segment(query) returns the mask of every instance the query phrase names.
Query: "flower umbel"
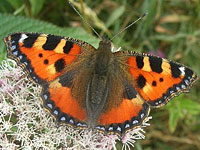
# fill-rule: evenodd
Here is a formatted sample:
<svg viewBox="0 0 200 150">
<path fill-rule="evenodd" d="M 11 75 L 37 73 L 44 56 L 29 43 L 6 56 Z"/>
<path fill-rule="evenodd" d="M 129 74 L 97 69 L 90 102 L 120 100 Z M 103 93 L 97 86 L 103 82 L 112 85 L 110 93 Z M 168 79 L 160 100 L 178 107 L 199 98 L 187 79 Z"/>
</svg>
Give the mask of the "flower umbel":
<svg viewBox="0 0 200 150">
<path fill-rule="evenodd" d="M 121 140 L 123 144 L 122 149 L 130 149 L 130 145 L 132 147 L 136 139 L 144 139 L 144 132 L 142 128 L 150 124 L 145 123 L 150 117 L 145 121 L 141 127 L 127 133 L 120 139 L 117 135 L 104 135 L 100 133 L 96 132 L 95 133 L 89 129 L 81 130 L 66 126 L 57 126 L 50 114 L 43 109 L 42 104 L 40 100 L 40 87 L 32 83 L 24 74 L 21 68 L 17 66 L 15 62 L 11 60 L 7 60 L 2 62 L 0 66 L 0 149 L 4 150 L 13 149 L 41 149 L 48 150 L 55 149 L 80 150 L 84 149 L 89 150 L 109 150 L 113 149 L 116 150 L 116 141 Z"/>
</svg>

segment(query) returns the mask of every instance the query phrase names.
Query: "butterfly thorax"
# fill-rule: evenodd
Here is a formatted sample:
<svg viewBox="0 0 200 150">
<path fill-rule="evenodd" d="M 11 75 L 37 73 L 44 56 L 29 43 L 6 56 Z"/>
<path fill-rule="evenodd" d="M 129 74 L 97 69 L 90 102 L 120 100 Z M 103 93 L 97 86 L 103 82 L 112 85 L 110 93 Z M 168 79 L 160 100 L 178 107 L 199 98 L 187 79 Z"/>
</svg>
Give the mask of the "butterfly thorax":
<svg viewBox="0 0 200 150">
<path fill-rule="evenodd" d="M 112 54 L 111 49 L 111 42 L 107 40 L 104 40 L 100 42 L 99 45 L 99 49 L 98 47 L 96 57 L 95 68 L 94 73 L 99 75 L 101 76 L 105 76 L 107 74 L 110 61 L 111 61 Z"/>
</svg>

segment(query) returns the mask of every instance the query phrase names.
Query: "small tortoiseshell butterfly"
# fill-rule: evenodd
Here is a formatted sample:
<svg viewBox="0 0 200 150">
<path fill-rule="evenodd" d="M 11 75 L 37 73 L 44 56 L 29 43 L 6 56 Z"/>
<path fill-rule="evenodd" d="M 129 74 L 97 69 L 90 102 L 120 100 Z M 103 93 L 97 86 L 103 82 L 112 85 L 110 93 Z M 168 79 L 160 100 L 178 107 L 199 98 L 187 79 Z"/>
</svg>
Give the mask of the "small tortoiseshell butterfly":
<svg viewBox="0 0 200 150">
<path fill-rule="evenodd" d="M 41 98 L 42 98 L 44 107 L 48 109 L 58 122 L 82 128 L 86 127 L 110 133 L 121 135 L 128 131 L 141 125 L 148 116 L 150 111 L 150 107 L 159 107 L 165 105 L 172 98 L 184 92 L 188 92 L 193 83 L 198 79 L 197 75 L 189 68 L 183 65 L 169 60 L 143 53 L 142 54 L 131 51 L 127 51 L 111 52 L 111 41 L 104 39 L 99 43 L 98 49 L 87 43 L 73 38 L 57 36 L 48 34 L 34 33 L 14 33 L 5 38 L 4 41 L 7 47 L 7 51 L 8 57 L 15 60 L 24 70 L 30 79 L 42 86 Z"/>
</svg>

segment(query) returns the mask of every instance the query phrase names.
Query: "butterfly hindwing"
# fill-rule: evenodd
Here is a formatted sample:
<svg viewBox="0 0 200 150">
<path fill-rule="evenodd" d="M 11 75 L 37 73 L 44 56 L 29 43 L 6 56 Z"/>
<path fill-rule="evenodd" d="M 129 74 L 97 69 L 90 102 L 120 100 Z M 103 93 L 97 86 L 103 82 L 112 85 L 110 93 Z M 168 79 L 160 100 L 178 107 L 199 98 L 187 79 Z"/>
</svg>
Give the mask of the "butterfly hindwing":
<svg viewBox="0 0 200 150">
<path fill-rule="evenodd" d="M 42 83 L 48 82 L 53 80 L 62 74 L 65 68 L 70 64 L 75 61 L 77 57 L 82 51 L 85 47 L 90 46 L 90 50 L 94 48 L 85 42 L 77 40 L 70 38 L 52 35 L 47 34 L 33 33 L 14 33 L 3 39 L 7 46 L 7 53 L 9 58 L 16 60 L 19 65 L 23 67 L 26 72 L 28 73 L 30 78 L 37 83 L 41 84 Z"/>
<path fill-rule="evenodd" d="M 128 97 L 123 99 L 120 105 L 116 107 L 114 107 L 108 111 L 104 113 L 100 116 L 99 121 L 100 125 L 96 127 L 98 129 L 106 131 L 108 133 L 115 133 L 121 135 L 126 132 L 139 126 L 143 123 L 149 114 L 150 110 L 150 108 L 148 104 L 143 101 L 139 94 L 137 94 L 133 97 L 129 99 Z"/>
<path fill-rule="evenodd" d="M 87 127 L 86 122 L 86 113 L 85 108 L 82 107 L 78 102 L 72 95 L 71 89 L 71 85 L 70 80 L 66 82 L 65 81 L 65 85 L 63 85 L 61 80 L 62 79 L 58 78 L 57 79 L 51 82 L 50 84 L 43 87 L 42 96 L 43 103 L 46 109 L 51 112 L 51 113 L 59 123 L 63 123 L 79 127 Z"/>
<path fill-rule="evenodd" d="M 189 68 L 182 65 L 169 60 L 147 54 L 139 54 L 135 52 L 133 52 L 127 51 L 122 53 L 128 57 L 127 59 L 127 63 L 129 67 L 129 71 L 131 75 L 135 81 L 135 85 L 136 89 L 141 96 L 146 102 L 152 106 L 157 107 L 161 106 L 167 103 L 172 97 L 177 96 L 181 93 L 184 92 L 188 92 L 193 83 L 198 79 L 197 75 L 190 69 Z"/>
</svg>

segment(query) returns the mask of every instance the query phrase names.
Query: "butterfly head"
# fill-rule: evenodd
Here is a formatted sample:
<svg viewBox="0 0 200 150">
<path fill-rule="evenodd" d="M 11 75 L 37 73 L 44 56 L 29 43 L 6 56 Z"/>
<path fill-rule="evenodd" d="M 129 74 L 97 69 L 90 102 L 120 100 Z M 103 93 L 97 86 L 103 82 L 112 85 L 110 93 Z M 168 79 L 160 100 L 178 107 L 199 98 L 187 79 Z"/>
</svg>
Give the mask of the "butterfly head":
<svg viewBox="0 0 200 150">
<path fill-rule="evenodd" d="M 104 35 L 102 39 L 99 44 L 98 50 L 104 51 L 102 50 L 106 51 L 110 51 L 111 49 L 111 40 L 109 39 L 107 35 Z"/>
</svg>

